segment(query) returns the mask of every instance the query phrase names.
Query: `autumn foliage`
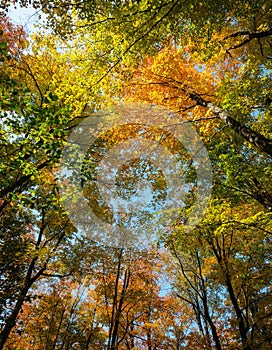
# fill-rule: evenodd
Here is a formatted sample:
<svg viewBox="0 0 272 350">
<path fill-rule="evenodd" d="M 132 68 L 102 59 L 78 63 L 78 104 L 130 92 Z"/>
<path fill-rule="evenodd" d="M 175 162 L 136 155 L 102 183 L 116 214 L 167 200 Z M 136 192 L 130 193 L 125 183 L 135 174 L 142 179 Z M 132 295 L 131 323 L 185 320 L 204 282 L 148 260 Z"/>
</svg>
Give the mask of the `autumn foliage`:
<svg viewBox="0 0 272 350">
<path fill-rule="evenodd" d="M 33 6 L 48 16 L 39 30 L 29 36 L 2 13 L 0 24 L 0 179 L 0 349 L 13 350 L 89 350 L 205 350 L 270 350 L 272 345 L 271 250 L 272 189 L 271 174 L 272 140 L 271 118 L 272 96 L 271 64 L 272 8 L 268 1 L 132 1 L 72 2 L 64 0 L 32 1 Z M 192 124 L 207 150 L 212 166 L 212 192 L 204 217 L 189 233 L 185 228 L 197 196 L 198 179 L 191 167 L 198 166 L 185 155 L 183 167 L 194 191 L 188 190 L 178 217 L 148 249 L 105 246 L 92 240 L 73 223 L 61 200 L 58 169 L 62 154 L 72 132 L 79 123 L 103 108 L 121 103 L 133 102 L 161 106 L 176 113 L 179 125 Z M 89 150 L 81 169 L 83 193 L 98 216 L 109 224 L 115 221 L 112 214 L 108 216 L 106 199 L 99 194 L 96 166 L 112 147 L 139 137 L 142 130 L 138 123 L 114 128 L 98 137 Z M 135 193 L 139 177 L 160 193 L 155 200 L 163 202 L 168 184 L 161 169 L 157 170 L 151 162 L 145 161 L 149 172 L 142 171 L 140 160 L 145 156 L 138 153 L 136 158 L 121 165 L 113 183 L 121 188 L 118 193 Z M 158 141 L 172 154 L 177 154 L 176 139 L 157 126 L 145 129 L 149 141 Z M 20 1 L 21 6 L 28 6 L 28 2 Z M 12 2 L 5 0 L 6 7 Z"/>
</svg>

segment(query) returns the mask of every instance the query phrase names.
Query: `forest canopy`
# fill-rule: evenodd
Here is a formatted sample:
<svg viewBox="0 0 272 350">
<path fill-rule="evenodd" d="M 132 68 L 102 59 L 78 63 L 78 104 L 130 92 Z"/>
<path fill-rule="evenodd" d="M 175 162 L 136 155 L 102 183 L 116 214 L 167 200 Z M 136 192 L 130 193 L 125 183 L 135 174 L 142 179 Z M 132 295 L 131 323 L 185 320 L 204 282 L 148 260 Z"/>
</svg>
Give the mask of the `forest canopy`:
<svg viewBox="0 0 272 350">
<path fill-rule="evenodd" d="M 272 345 L 271 294 L 272 187 L 271 174 L 272 150 L 272 2 L 263 0 L 152 1 L 2 0 L 0 12 L 0 285 L 0 349 L 33 350 L 75 349 L 80 350 L 172 350 L 177 349 L 202 350 L 270 350 Z M 35 9 L 40 17 L 34 32 L 30 35 L 7 14 L 11 5 Z M 64 201 L 69 202 L 83 220 L 90 220 L 84 208 L 89 208 L 103 225 L 80 229 Z M 155 237 L 150 245 L 129 245 L 129 238 L 136 232 Z M 77 201 L 78 193 L 63 192 L 62 188 L 74 189 L 69 182 L 69 174 L 80 180 L 76 188 L 89 205 Z M 124 233 L 123 244 L 114 245 L 112 236 Z M 83 128 L 97 137 L 89 146 Z M 60 176 L 59 167 L 65 163 L 67 180 Z M 140 106 L 137 117 L 132 121 L 132 106 Z M 75 135 L 84 149 L 84 155 L 75 147 Z M 178 139 L 174 130 L 181 130 L 185 134 Z M 159 211 L 161 221 L 152 221 Z M 122 111 L 117 120 L 114 110 Z M 150 197 L 150 202 L 145 208 L 143 202 Z"/>
</svg>

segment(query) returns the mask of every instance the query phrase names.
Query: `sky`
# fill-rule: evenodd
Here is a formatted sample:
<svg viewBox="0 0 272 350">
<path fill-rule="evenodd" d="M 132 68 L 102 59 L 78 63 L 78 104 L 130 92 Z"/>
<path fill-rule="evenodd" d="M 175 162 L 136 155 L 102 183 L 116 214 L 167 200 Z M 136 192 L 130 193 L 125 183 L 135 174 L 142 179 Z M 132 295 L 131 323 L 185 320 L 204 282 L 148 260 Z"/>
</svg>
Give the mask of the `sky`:
<svg viewBox="0 0 272 350">
<path fill-rule="evenodd" d="M 18 6 L 15 10 L 14 6 L 10 6 L 7 17 L 8 16 L 10 18 L 12 23 L 22 25 L 27 33 L 28 34 L 32 34 L 30 33 L 34 32 L 38 30 L 33 26 L 38 23 L 38 19 L 37 10 L 31 7 L 27 8 L 22 8 Z"/>
</svg>

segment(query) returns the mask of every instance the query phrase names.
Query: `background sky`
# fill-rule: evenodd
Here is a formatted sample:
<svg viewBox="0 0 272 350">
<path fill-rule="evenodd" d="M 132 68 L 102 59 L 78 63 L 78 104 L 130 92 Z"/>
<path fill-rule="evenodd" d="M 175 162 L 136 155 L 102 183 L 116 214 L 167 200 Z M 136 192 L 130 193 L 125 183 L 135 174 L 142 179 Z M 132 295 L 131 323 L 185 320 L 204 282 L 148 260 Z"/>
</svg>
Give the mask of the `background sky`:
<svg viewBox="0 0 272 350">
<path fill-rule="evenodd" d="M 35 31 L 39 31 L 38 30 L 37 26 L 35 29 L 35 25 L 39 24 L 38 23 L 38 11 L 35 9 L 31 7 L 27 8 L 22 8 L 18 6 L 15 8 L 14 6 L 10 6 L 7 17 L 8 16 L 10 18 L 12 23 L 22 25 L 25 29 L 25 31 L 29 34 Z"/>
</svg>

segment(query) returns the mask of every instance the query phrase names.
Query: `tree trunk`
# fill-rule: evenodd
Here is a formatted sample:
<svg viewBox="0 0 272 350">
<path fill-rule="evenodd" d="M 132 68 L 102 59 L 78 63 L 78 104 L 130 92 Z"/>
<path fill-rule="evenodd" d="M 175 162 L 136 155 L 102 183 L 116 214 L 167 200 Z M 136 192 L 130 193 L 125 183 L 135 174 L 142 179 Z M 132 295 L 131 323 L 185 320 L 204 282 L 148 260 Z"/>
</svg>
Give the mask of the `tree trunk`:
<svg viewBox="0 0 272 350">
<path fill-rule="evenodd" d="M 18 297 L 12 312 L 8 318 L 7 317 L 6 323 L 0 334 L 0 350 L 2 350 L 12 330 L 15 326 L 16 324 L 16 320 L 20 311 L 21 310 L 29 290 L 33 284 L 42 274 L 45 271 L 46 267 L 41 268 L 31 279 L 31 276 L 34 270 L 37 258 L 34 258 L 31 262 L 28 269 L 24 285 Z"/>
<path fill-rule="evenodd" d="M 247 141 L 256 147 L 263 152 L 272 157 L 272 140 L 265 137 L 261 134 L 242 124 L 230 116 L 226 111 L 219 107 L 214 105 L 212 102 L 208 102 L 198 95 L 194 93 L 189 93 L 189 97 L 197 103 L 197 104 L 208 108 L 224 122 L 228 126 L 242 137 Z"/>
<path fill-rule="evenodd" d="M 250 346 L 248 345 L 247 340 L 247 330 L 244 322 L 244 318 L 241 310 L 238 304 L 238 301 L 235 295 L 229 274 L 227 272 L 225 280 L 226 281 L 226 285 L 233 307 L 235 311 L 238 323 L 239 331 L 243 347 L 244 350 L 252 350 Z"/>
<path fill-rule="evenodd" d="M 215 256 L 223 274 L 226 287 L 232 304 L 235 312 L 238 324 L 239 332 L 242 344 L 243 350 L 253 350 L 248 344 L 247 334 L 248 330 L 245 324 L 244 316 L 239 306 L 238 300 L 235 295 L 228 266 L 228 261 L 223 247 L 222 251 L 218 243 L 217 245 L 217 249 L 212 239 L 209 243 L 211 246 Z"/>
<path fill-rule="evenodd" d="M 32 282 L 31 281 L 27 281 L 21 291 L 14 308 L 11 314 L 8 318 L 5 325 L 0 334 L 0 350 L 2 350 L 12 330 L 16 324 L 16 320 L 24 302 L 28 292 L 32 284 Z"/>
</svg>

